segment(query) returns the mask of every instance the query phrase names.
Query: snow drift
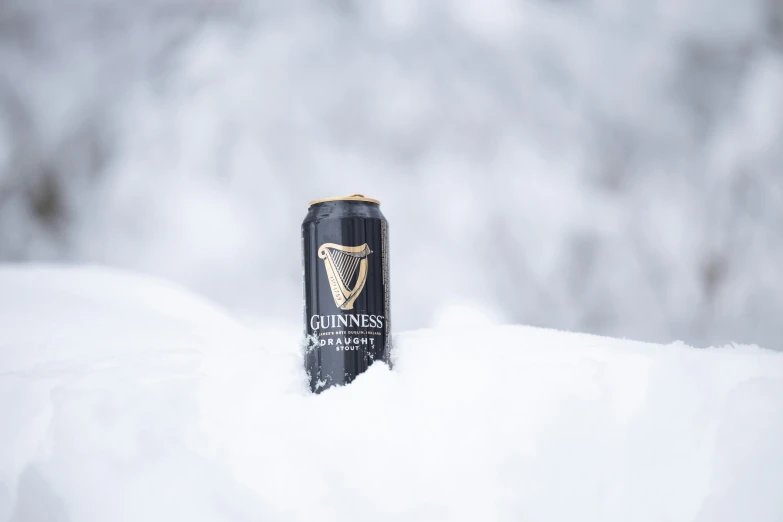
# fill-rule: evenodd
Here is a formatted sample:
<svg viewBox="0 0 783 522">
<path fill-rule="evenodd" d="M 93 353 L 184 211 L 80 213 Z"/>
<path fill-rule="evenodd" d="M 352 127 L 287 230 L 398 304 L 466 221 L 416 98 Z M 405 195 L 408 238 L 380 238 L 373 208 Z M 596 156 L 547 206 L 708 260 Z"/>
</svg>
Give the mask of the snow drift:
<svg viewBox="0 0 783 522">
<path fill-rule="evenodd" d="M 246 326 L 213 305 L 168 283 L 99 268 L 12 267 L 0 269 L 0 521 L 336 520 L 733 521 L 783 521 L 783 354 L 747 345 L 695 350 L 677 342 L 666 346 L 470 320 L 444 321 L 438 328 L 397 335 L 394 371 L 378 363 L 351 385 L 313 397 L 307 390 L 298 350 L 297 327 Z"/>
</svg>

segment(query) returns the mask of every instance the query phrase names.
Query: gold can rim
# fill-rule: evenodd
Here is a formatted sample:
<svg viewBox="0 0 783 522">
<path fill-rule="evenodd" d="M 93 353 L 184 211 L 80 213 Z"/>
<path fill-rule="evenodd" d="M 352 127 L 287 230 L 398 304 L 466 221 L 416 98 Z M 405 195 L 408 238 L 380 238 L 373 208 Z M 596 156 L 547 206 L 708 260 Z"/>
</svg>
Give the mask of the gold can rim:
<svg viewBox="0 0 783 522">
<path fill-rule="evenodd" d="M 366 197 L 362 194 L 353 194 L 349 196 L 337 197 L 333 197 L 317 199 L 309 202 L 308 207 L 320 203 L 334 201 L 359 201 L 372 203 L 380 205 L 380 201 L 375 199 Z"/>
</svg>

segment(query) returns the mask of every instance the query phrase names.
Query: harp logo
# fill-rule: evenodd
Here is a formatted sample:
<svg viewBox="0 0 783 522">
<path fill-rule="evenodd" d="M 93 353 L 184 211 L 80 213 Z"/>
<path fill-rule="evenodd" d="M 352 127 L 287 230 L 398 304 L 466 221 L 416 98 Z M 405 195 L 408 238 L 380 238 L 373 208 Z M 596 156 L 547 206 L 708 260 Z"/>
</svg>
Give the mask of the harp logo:
<svg viewBox="0 0 783 522">
<path fill-rule="evenodd" d="M 367 258 L 372 252 L 366 243 L 355 247 L 349 247 L 331 243 L 323 243 L 318 250 L 318 255 L 324 262 L 335 305 L 342 310 L 352 310 L 356 300 L 364 288 L 367 276 Z"/>
</svg>

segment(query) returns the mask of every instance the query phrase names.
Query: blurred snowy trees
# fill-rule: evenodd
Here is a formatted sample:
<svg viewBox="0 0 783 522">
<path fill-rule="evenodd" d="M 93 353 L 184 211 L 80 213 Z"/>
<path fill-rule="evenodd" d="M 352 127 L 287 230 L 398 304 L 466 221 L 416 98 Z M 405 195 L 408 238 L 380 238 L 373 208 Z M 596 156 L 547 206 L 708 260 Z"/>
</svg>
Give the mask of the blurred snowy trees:
<svg viewBox="0 0 783 522">
<path fill-rule="evenodd" d="M 243 312 L 296 321 L 299 311 L 299 227 L 308 199 L 360 191 L 378 198 L 391 224 L 395 323 L 400 329 L 427 325 L 443 305 L 457 301 L 489 309 L 501 320 L 659 341 L 680 338 L 694 344 L 752 342 L 783 349 L 783 263 L 783 2 L 775 0 L 723 1 L 510 0 L 417 2 L 412 0 L 255 2 L 213 1 L 4 0 L 0 10 L 0 258 L 7 261 L 40 259 L 105 262 L 173 277 Z"/>
</svg>

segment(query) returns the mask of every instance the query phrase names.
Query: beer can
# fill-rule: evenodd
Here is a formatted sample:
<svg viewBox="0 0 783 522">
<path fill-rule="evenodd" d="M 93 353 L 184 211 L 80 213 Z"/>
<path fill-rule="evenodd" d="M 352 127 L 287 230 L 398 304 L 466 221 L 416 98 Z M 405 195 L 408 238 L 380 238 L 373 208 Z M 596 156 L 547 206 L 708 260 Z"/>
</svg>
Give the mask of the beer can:
<svg viewBox="0 0 783 522">
<path fill-rule="evenodd" d="M 303 291 L 304 297 L 304 362 L 312 392 L 319 393 L 331 387 L 349 383 L 376 361 L 390 362 L 391 340 L 388 235 L 388 223 L 381 212 L 379 201 L 356 194 L 350 196 L 321 199 L 310 202 L 308 212 L 302 224 Z"/>
</svg>

